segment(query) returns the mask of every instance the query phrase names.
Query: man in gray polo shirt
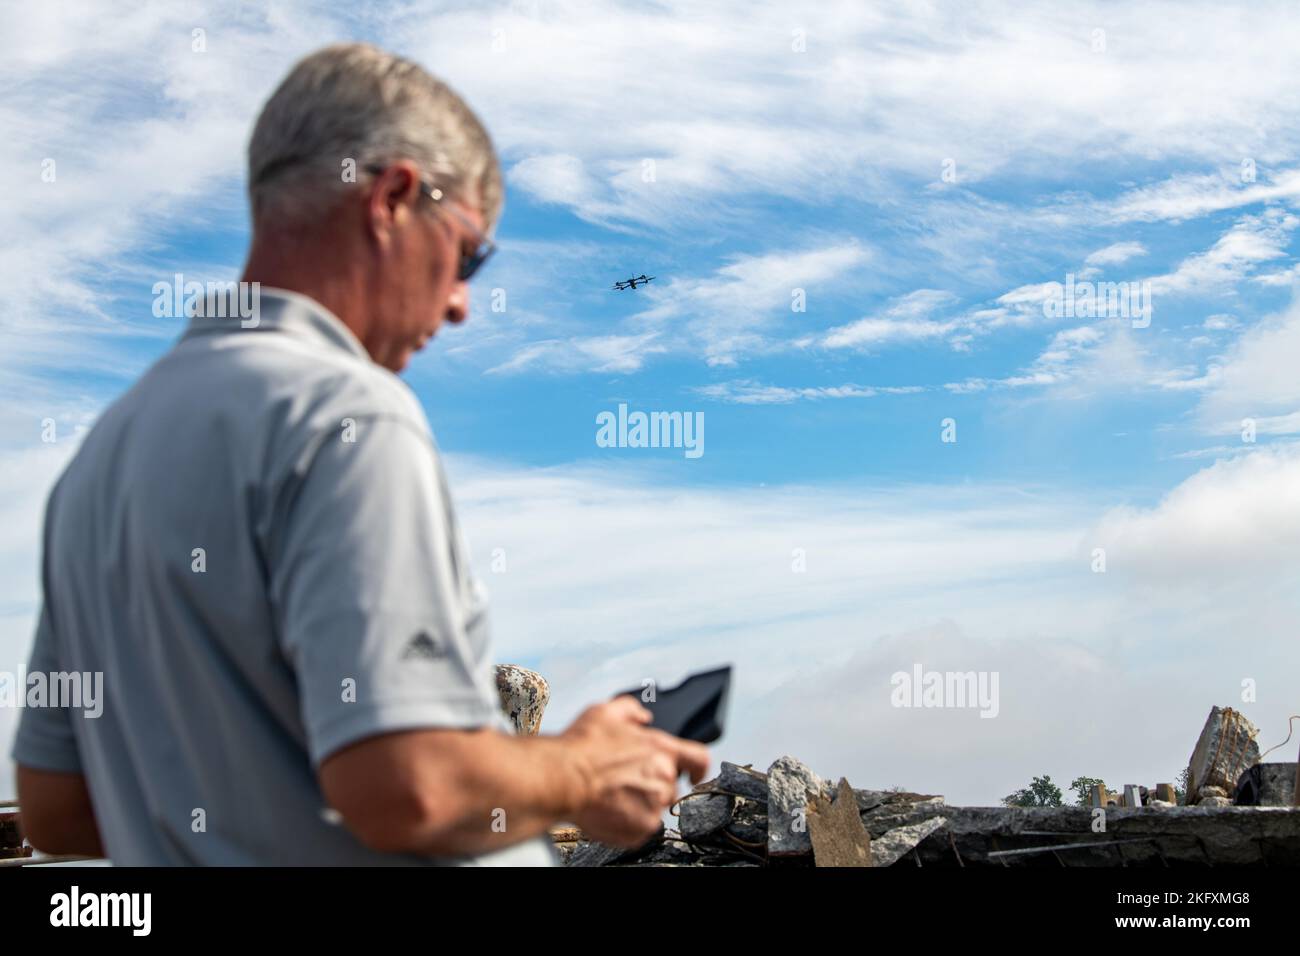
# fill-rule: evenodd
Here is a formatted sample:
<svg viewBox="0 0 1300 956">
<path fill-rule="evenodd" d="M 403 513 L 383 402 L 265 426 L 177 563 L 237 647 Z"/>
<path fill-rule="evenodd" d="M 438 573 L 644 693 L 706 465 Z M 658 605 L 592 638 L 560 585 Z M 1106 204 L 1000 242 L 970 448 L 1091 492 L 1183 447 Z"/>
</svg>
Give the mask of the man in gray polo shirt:
<svg viewBox="0 0 1300 956">
<path fill-rule="evenodd" d="M 50 495 L 44 536 L 43 605 L 28 673 L 103 673 L 102 714 L 52 707 L 25 708 L 14 749 L 24 827 L 33 845 L 48 852 L 102 854 L 121 864 L 551 864 L 546 828 L 565 818 L 604 842 L 633 846 L 656 829 L 683 772 L 701 780 L 709 761 L 705 748 L 645 727 L 650 714 L 630 697 L 591 706 L 561 735 L 514 737 L 495 692 L 485 598 L 470 569 L 436 448 L 420 405 L 396 374 L 445 322 L 465 320 L 469 278 L 492 247 L 485 236 L 501 209 L 501 179 L 491 143 L 475 116 L 453 92 L 412 62 L 360 44 L 323 49 L 298 65 L 266 104 L 248 148 L 254 236 L 241 288 L 227 301 L 205 300 L 180 341 L 103 415 Z"/>
</svg>

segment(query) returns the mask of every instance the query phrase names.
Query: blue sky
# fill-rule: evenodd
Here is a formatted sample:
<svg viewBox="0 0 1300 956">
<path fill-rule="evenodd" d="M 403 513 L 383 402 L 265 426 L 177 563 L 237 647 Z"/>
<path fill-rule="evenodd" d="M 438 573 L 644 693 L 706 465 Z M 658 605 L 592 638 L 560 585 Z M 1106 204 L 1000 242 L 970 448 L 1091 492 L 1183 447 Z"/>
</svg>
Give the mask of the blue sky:
<svg viewBox="0 0 1300 956">
<path fill-rule="evenodd" d="M 360 13 L 347 4 L 126 4 L 57 3 L 5 14 L 2 166 L 15 195 L 4 209 L 6 316 L 0 327 L 0 472 L 7 493 L 0 667 L 24 659 L 36 597 L 36 533 L 43 496 L 86 426 L 179 334 L 177 320 L 152 317 L 153 282 L 234 278 L 248 241 L 241 158 L 257 108 L 296 57 L 334 39 L 367 39 L 418 59 L 465 94 L 500 147 L 508 191 L 497 256 L 475 280 L 471 321 L 443 332 L 407 371 L 447 457 L 477 561 L 494 594 L 500 654 L 541 668 L 556 688 L 550 730 L 604 692 L 732 659 L 742 680 L 735 726 L 721 757 L 764 764 L 787 750 L 861 786 L 901 784 L 988 803 L 1042 772 L 1173 779 L 1211 703 L 1239 705 L 1279 740 L 1294 703 L 1280 686 L 1243 705 L 1239 683 L 1294 668 L 1294 545 L 1299 544 L 1300 314 L 1293 307 L 1300 172 L 1295 46 L 1300 16 L 1285 4 L 1060 4 L 1032 12 L 999 4 L 808 5 L 398 4 Z M 1006 703 L 998 720 L 888 711 L 888 674 L 921 659 L 931 668 L 1000 670 Z M 596 447 L 596 415 L 618 407 L 704 413 L 706 453 Z M 1150 283 L 1152 322 L 1044 315 L 1044 284 L 1080 280 Z M 1137 740 L 1118 717 L 1138 698 L 1172 716 Z M 648 288 L 614 293 L 612 281 L 645 272 L 658 277 Z M 40 443 L 43 419 L 59 422 L 60 443 Z M 496 548 L 510 557 L 508 572 L 487 571 Z M 1108 572 L 1091 571 L 1093 548 L 1107 549 Z M 843 726 L 894 726 L 887 740 Z M 957 442 L 939 440 L 946 418 L 956 420 Z"/>
</svg>

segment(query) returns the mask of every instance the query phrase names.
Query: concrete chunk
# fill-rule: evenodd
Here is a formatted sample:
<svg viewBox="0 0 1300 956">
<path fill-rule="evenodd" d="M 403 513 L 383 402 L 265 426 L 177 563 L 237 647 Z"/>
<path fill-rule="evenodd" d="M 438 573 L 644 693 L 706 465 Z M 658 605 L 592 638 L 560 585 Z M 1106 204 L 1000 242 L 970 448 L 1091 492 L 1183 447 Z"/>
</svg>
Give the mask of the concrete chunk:
<svg viewBox="0 0 1300 956">
<path fill-rule="evenodd" d="M 807 831 L 807 805 L 812 795 L 817 794 L 829 797 L 829 788 L 826 782 L 794 757 L 784 756 L 773 763 L 767 772 L 768 794 L 768 856 L 786 856 L 812 853 L 812 843 Z"/>
<path fill-rule="evenodd" d="M 890 830 L 871 842 L 872 866 L 890 866 L 921 843 L 925 839 L 948 824 L 945 817 L 937 816 L 918 823 L 895 828 Z"/>
<path fill-rule="evenodd" d="M 1201 797 L 1220 794 L 1204 792 L 1206 787 L 1218 787 L 1223 795 L 1234 792 L 1240 774 L 1259 760 L 1259 750 L 1256 740 L 1258 732 L 1254 725 L 1239 712 L 1231 708 L 1213 707 L 1201 733 L 1189 762 L 1188 773 L 1187 804 L 1198 804 Z"/>
<path fill-rule="evenodd" d="M 742 796 L 765 804 L 768 799 L 768 783 L 766 775 L 761 772 L 723 761 L 720 775 L 716 781 L 717 789 Z"/>
</svg>

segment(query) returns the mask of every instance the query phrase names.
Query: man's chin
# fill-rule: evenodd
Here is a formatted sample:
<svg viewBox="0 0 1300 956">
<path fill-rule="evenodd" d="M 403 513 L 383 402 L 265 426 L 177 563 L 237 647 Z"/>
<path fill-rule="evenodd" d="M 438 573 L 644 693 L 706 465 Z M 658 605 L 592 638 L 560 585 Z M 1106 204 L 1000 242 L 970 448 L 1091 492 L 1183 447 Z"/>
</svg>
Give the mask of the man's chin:
<svg viewBox="0 0 1300 956">
<path fill-rule="evenodd" d="M 380 363 L 382 366 L 395 373 L 401 373 L 407 366 L 416 349 L 416 347 L 402 349 L 388 356 L 385 361 Z"/>
</svg>

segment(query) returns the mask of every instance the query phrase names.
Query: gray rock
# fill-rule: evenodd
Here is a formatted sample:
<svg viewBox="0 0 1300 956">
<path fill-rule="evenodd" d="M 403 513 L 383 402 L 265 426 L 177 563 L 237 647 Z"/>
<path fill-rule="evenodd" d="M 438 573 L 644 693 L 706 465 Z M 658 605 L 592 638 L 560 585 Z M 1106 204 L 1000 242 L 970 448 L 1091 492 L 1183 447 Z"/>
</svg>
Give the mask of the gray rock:
<svg viewBox="0 0 1300 956">
<path fill-rule="evenodd" d="M 922 841 L 948 824 L 946 818 L 940 816 L 931 818 L 918 823 L 899 827 L 888 831 L 871 841 L 872 865 L 878 867 L 891 865 L 913 849 Z"/>
<path fill-rule="evenodd" d="M 1204 796 L 1197 802 L 1196 806 L 1201 807 L 1228 807 L 1233 805 L 1231 800 L 1227 797 L 1210 795 L 1212 796 Z"/>
<path fill-rule="evenodd" d="M 782 756 L 768 768 L 768 853 L 769 857 L 807 854 L 812 852 L 812 844 L 807 829 L 806 815 L 808 802 L 812 793 L 821 794 L 829 799 L 831 791 L 829 784 L 792 756 Z"/>
<path fill-rule="evenodd" d="M 1288 807 L 1295 805 L 1295 784 L 1297 777 L 1297 764 L 1293 762 L 1257 763 L 1240 776 L 1234 795 L 1234 804 L 1241 806 L 1265 806 Z"/>
<path fill-rule="evenodd" d="M 715 782 L 717 789 L 742 796 L 765 804 L 768 799 L 768 780 L 766 774 L 723 761 L 720 775 Z"/>
<path fill-rule="evenodd" d="M 679 822 L 682 838 L 688 841 L 702 841 L 709 838 L 728 825 L 732 821 L 733 798 L 725 794 L 699 793 L 686 796 L 681 802 Z"/>
</svg>

